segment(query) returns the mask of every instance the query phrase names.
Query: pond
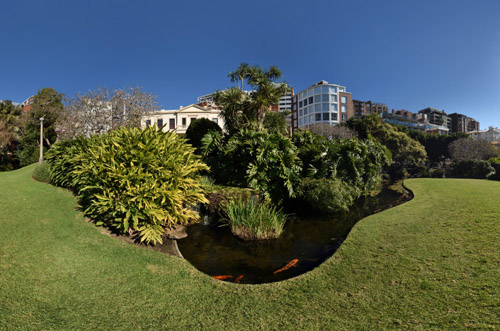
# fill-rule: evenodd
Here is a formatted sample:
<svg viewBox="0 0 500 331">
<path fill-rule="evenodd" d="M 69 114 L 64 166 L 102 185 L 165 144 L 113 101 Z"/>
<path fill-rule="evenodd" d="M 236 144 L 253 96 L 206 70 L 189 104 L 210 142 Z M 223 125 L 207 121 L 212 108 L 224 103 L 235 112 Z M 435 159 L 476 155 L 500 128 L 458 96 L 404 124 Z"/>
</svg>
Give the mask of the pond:
<svg viewBox="0 0 500 331">
<path fill-rule="evenodd" d="M 287 221 L 283 234 L 277 239 L 257 241 L 243 241 L 232 234 L 229 227 L 203 223 L 187 227 L 188 237 L 177 241 L 180 252 L 195 268 L 217 279 L 241 283 L 252 284 L 275 282 L 294 277 L 309 271 L 318 266 L 331 256 L 340 246 L 354 225 L 361 219 L 369 215 L 402 203 L 412 198 L 410 193 L 385 187 L 377 196 L 364 198 L 357 201 L 348 212 L 344 212 L 326 217 L 310 217 L 301 215 Z"/>
</svg>

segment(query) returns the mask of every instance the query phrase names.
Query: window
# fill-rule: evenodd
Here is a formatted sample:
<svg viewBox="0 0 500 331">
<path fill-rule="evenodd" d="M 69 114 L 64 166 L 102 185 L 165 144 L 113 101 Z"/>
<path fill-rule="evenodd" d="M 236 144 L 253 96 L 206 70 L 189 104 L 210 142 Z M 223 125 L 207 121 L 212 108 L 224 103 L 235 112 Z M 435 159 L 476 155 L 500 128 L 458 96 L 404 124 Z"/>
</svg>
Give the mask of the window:
<svg viewBox="0 0 500 331">
<path fill-rule="evenodd" d="M 304 102 L 304 106 L 307 106 L 308 102 L 307 98 L 303 100 Z"/>
<path fill-rule="evenodd" d="M 308 113 L 308 111 L 309 107 L 305 107 L 304 110 L 304 115 L 307 115 Z"/>
<path fill-rule="evenodd" d="M 333 121 L 337 121 L 338 117 L 337 119 L 337 113 L 332 113 L 331 116 L 331 120 Z"/>
<path fill-rule="evenodd" d="M 321 87 L 317 86 L 319 87 L 315 87 L 314 89 L 314 93 L 316 94 L 320 94 L 321 92 Z"/>
<path fill-rule="evenodd" d="M 328 112 L 329 110 L 329 104 L 327 103 L 323 103 L 322 106 L 322 111 L 324 112 Z"/>
<path fill-rule="evenodd" d="M 344 88 L 343 87 L 339 87 L 339 92 L 344 92 Z"/>
<path fill-rule="evenodd" d="M 345 114 L 342 114 L 342 122 L 346 122 L 347 120 L 347 114 L 343 113 Z"/>
<path fill-rule="evenodd" d="M 347 112 L 347 106 L 346 105 L 342 105 L 341 108 L 342 112 Z"/>
<path fill-rule="evenodd" d="M 146 127 L 150 127 L 151 125 L 151 120 L 149 119 L 150 120 L 146 120 Z"/>
<path fill-rule="evenodd" d="M 299 107 L 302 107 L 303 104 L 302 101 L 299 101 Z"/>
<path fill-rule="evenodd" d="M 311 104 L 313 103 L 313 97 L 311 97 L 313 96 L 309 97 L 308 101 L 310 105 Z"/>
<path fill-rule="evenodd" d="M 323 113 L 323 121 L 329 121 L 330 117 L 329 115 L 331 114 L 328 113 Z"/>
<path fill-rule="evenodd" d="M 330 87 L 330 93 L 337 93 L 337 87 Z"/>
<path fill-rule="evenodd" d="M 327 94 L 323 94 L 322 97 L 322 102 L 329 102 L 329 95 Z"/>
<path fill-rule="evenodd" d="M 314 98 L 314 102 L 316 103 L 320 102 L 320 100 L 321 96 L 319 95 L 315 95 Z"/>
<path fill-rule="evenodd" d="M 322 93 L 325 94 L 325 93 L 328 94 L 329 92 L 329 87 L 327 86 L 323 86 L 322 89 Z"/>
<path fill-rule="evenodd" d="M 158 128 L 161 128 L 163 125 L 163 119 L 157 119 L 157 124 Z"/>
<path fill-rule="evenodd" d="M 338 111 L 338 109 L 337 104 L 331 104 L 331 106 L 334 111 Z"/>
<path fill-rule="evenodd" d="M 315 104 L 314 108 L 315 106 L 315 112 L 317 113 L 321 112 L 321 104 L 317 103 L 319 104 Z"/>
<path fill-rule="evenodd" d="M 182 119 L 182 125 L 184 128 L 187 124 L 187 120 L 184 116 Z"/>
<path fill-rule="evenodd" d="M 341 103 L 347 103 L 347 99 L 346 96 L 341 96 Z"/>
<path fill-rule="evenodd" d="M 175 119 L 169 119 L 169 129 L 171 130 L 175 129 Z"/>
<path fill-rule="evenodd" d="M 299 111 L 299 116 L 302 117 L 303 115 L 303 111 L 301 108 Z"/>
<path fill-rule="evenodd" d="M 321 115 L 322 114 L 319 113 L 315 114 L 315 121 L 321 121 Z"/>
<path fill-rule="evenodd" d="M 218 124 L 218 118 L 213 118 L 211 119 L 214 123 Z"/>
</svg>

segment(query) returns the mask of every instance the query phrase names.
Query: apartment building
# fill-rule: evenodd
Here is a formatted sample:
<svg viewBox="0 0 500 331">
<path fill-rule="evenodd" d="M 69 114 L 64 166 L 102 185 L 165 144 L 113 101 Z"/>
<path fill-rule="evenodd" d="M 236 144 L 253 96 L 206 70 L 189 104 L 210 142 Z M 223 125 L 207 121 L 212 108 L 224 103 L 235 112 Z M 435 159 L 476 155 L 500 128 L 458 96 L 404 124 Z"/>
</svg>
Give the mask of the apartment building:
<svg viewBox="0 0 500 331">
<path fill-rule="evenodd" d="M 206 105 L 199 105 L 194 104 L 180 108 L 176 110 L 161 110 L 144 116 L 141 120 L 141 126 L 144 127 L 151 126 L 156 124 L 159 127 L 163 127 L 163 131 L 173 130 L 180 134 L 185 134 L 186 131 L 189 125 L 193 120 L 201 118 L 206 118 L 218 124 L 222 128 L 224 127 L 224 123 L 223 119 L 220 115 L 220 110 Z"/>
<path fill-rule="evenodd" d="M 500 129 L 491 126 L 486 130 L 479 130 L 468 132 L 467 132 L 471 137 L 472 139 L 477 140 L 484 140 L 488 141 L 492 143 L 500 142 Z"/>
<path fill-rule="evenodd" d="M 292 114 L 292 127 L 294 131 L 301 128 L 306 128 L 312 124 L 319 123 L 325 123 L 333 125 L 343 122 L 354 116 L 354 109 L 352 95 L 346 91 L 346 87 L 335 84 L 331 84 L 323 80 L 296 94 L 293 99 Z"/>
<path fill-rule="evenodd" d="M 451 130 L 452 125 L 451 124 L 451 118 L 443 111 L 445 110 L 439 110 L 435 108 L 429 107 L 418 111 L 418 113 L 420 113 L 426 115 L 426 116 L 428 123 L 440 126 L 444 126 L 450 130 Z"/>
<path fill-rule="evenodd" d="M 371 114 L 381 114 L 389 111 L 387 105 L 383 103 L 379 103 L 370 101 L 367 101 L 353 100 L 354 114 L 354 116 L 359 117 L 365 116 Z"/>
<path fill-rule="evenodd" d="M 480 129 L 480 123 L 478 122 L 474 119 L 465 115 L 456 113 L 455 113 L 448 115 L 451 119 L 451 130 L 453 133 L 458 132 L 466 133 L 474 131 L 479 131 Z"/>
</svg>

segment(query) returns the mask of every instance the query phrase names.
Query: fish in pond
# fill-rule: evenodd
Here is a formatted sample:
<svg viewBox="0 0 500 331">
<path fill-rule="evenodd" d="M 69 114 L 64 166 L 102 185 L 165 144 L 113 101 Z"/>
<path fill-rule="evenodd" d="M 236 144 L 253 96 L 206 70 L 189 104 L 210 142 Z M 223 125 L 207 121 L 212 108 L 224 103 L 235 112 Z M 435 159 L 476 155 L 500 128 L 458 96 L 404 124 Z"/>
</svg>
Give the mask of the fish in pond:
<svg viewBox="0 0 500 331">
<path fill-rule="evenodd" d="M 229 275 L 220 275 L 216 276 L 212 276 L 212 278 L 219 280 L 225 280 L 233 278 L 233 276 Z"/>
<path fill-rule="evenodd" d="M 297 264 L 299 260 L 297 259 L 293 259 L 283 267 L 273 272 L 275 274 L 289 269 Z"/>
<path fill-rule="evenodd" d="M 235 280 L 236 283 L 239 283 L 244 276 L 245 275 L 239 275 Z"/>
</svg>

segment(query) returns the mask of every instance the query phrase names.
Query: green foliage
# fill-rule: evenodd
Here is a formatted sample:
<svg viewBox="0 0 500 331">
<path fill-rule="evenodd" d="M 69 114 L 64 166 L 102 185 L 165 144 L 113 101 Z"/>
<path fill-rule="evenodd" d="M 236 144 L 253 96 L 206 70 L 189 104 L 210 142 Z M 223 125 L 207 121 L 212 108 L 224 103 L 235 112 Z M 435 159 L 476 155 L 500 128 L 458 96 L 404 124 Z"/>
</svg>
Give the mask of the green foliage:
<svg viewBox="0 0 500 331">
<path fill-rule="evenodd" d="M 451 175 L 454 177 L 464 178 L 468 178 L 485 179 L 495 174 L 495 170 L 488 161 L 480 160 L 459 160 L 451 163 Z"/>
<path fill-rule="evenodd" d="M 271 111 L 272 112 L 267 112 L 264 119 L 263 125 L 266 130 L 271 133 L 288 134 L 288 130 L 285 118 L 285 114 L 283 112 Z"/>
<path fill-rule="evenodd" d="M 485 140 L 474 140 L 469 137 L 455 140 L 450 144 L 449 149 L 450 154 L 453 160 L 487 160 L 499 156 L 499 151 L 489 142 Z"/>
<path fill-rule="evenodd" d="M 21 166 L 27 165 L 36 162 L 39 158 L 40 130 L 40 118 L 44 117 L 44 139 L 43 141 L 44 149 L 49 149 L 56 140 L 57 137 L 55 125 L 56 121 L 63 111 L 63 106 L 62 101 L 63 95 L 51 88 L 43 88 L 35 95 L 23 128 L 16 154 L 19 158 Z"/>
<path fill-rule="evenodd" d="M 32 177 L 36 180 L 41 182 L 50 184 L 51 183 L 50 176 L 50 164 L 47 162 L 43 162 L 45 163 L 40 164 L 34 169 Z"/>
<path fill-rule="evenodd" d="M 495 174 L 490 176 L 488 179 L 500 181 L 500 156 L 494 158 L 492 158 L 488 161 L 490 164 L 495 170 Z"/>
<path fill-rule="evenodd" d="M 449 152 L 449 147 L 452 142 L 458 139 L 468 137 L 467 133 L 454 133 L 449 135 L 427 134 L 421 131 L 415 130 L 406 130 L 406 133 L 413 139 L 421 143 L 424 147 L 427 153 L 428 159 L 431 164 L 436 164 L 452 157 Z"/>
<path fill-rule="evenodd" d="M 208 169 L 193 153 L 195 149 L 185 144 L 185 140 L 172 132 L 163 132 L 153 127 L 143 130 L 132 128 L 120 129 L 106 134 L 76 141 L 62 143 L 50 153 L 50 159 L 53 164 L 51 176 L 56 184 L 72 187 L 76 190 L 87 215 L 96 222 L 113 228 L 122 233 L 134 233 L 142 242 L 153 243 L 162 242 L 162 237 L 166 228 L 178 224 L 187 224 L 197 219 L 199 215 L 191 208 L 199 202 L 207 202 L 200 183 L 199 172 Z M 64 157 L 65 151 L 72 157 Z M 67 171 L 67 176 L 61 173 Z"/>
<path fill-rule="evenodd" d="M 287 84 L 283 82 L 276 82 L 281 76 L 281 71 L 275 66 L 271 66 L 269 69 L 265 70 L 258 66 L 249 66 L 248 64 L 242 63 L 235 71 L 230 73 L 231 81 L 240 83 L 240 87 L 235 87 L 222 91 L 217 91 L 215 97 L 215 101 L 222 110 L 221 115 L 224 119 L 226 132 L 231 135 L 237 132 L 241 129 L 256 125 L 261 130 L 265 116 L 272 106 L 278 104 L 280 98 L 288 92 L 289 88 Z M 252 89 L 252 93 L 249 94 L 243 91 L 245 79 Z"/>
<path fill-rule="evenodd" d="M 198 149 L 201 147 L 201 141 L 205 134 L 211 131 L 216 131 L 220 133 L 222 131 L 218 124 L 208 119 L 204 118 L 200 118 L 192 121 L 186 131 L 186 137 L 188 142 L 192 145 Z"/>
<path fill-rule="evenodd" d="M 316 213 L 331 214 L 341 211 L 348 210 L 360 193 L 360 191 L 339 179 L 322 179 L 306 178 L 300 183 L 299 194 L 302 200 L 306 202 L 309 207 Z"/>
<path fill-rule="evenodd" d="M 370 115 L 359 118 L 353 118 L 348 121 L 347 125 L 358 132 L 360 138 L 372 136 L 379 142 L 390 150 L 392 154 L 392 158 L 395 163 L 393 166 L 393 172 L 396 173 L 403 171 L 410 171 L 410 175 L 418 172 L 421 168 L 425 166 L 427 159 L 427 154 L 425 148 L 417 141 L 411 138 L 403 132 L 398 130 L 395 126 L 385 123 L 376 115 Z"/>
<path fill-rule="evenodd" d="M 295 196 L 294 187 L 299 180 L 300 170 L 300 161 L 297 155 L 297 151 L 290 139 L 279 134 L 270 134 L 265 131 L 257 131 L 249 129 L 243 129 L 225 141 L 218 133 L 209 133 L 203 139 L 203 145 L 202 149 L 204 158 L 213 170 L 213 174 L 217 182 L 225 185 L 247 187 L 257 190 L 276 203 L 281 203 L 287 197 Z"/>
<path fill-rule="evenodd" d="M 429 171 L 429 177 L 434 178 L 444 178 L 445 176 L 445 170 L 441 169 L 433 169 Z"/>
<path fill-rule="evenodd" d="M 246 200 L 234 200 L 229 202 L 224 208 L 225 214 L 228 216 L 223 220 L 231 226 L 232 233 L 245 240 L 256 240 L 276 238 L 280 236 L 283 231 L 286 220 L 286 215 L 275 207 L 265 202 L 262 202 L 255 198 L 251 198 Z"/>
</svg>

